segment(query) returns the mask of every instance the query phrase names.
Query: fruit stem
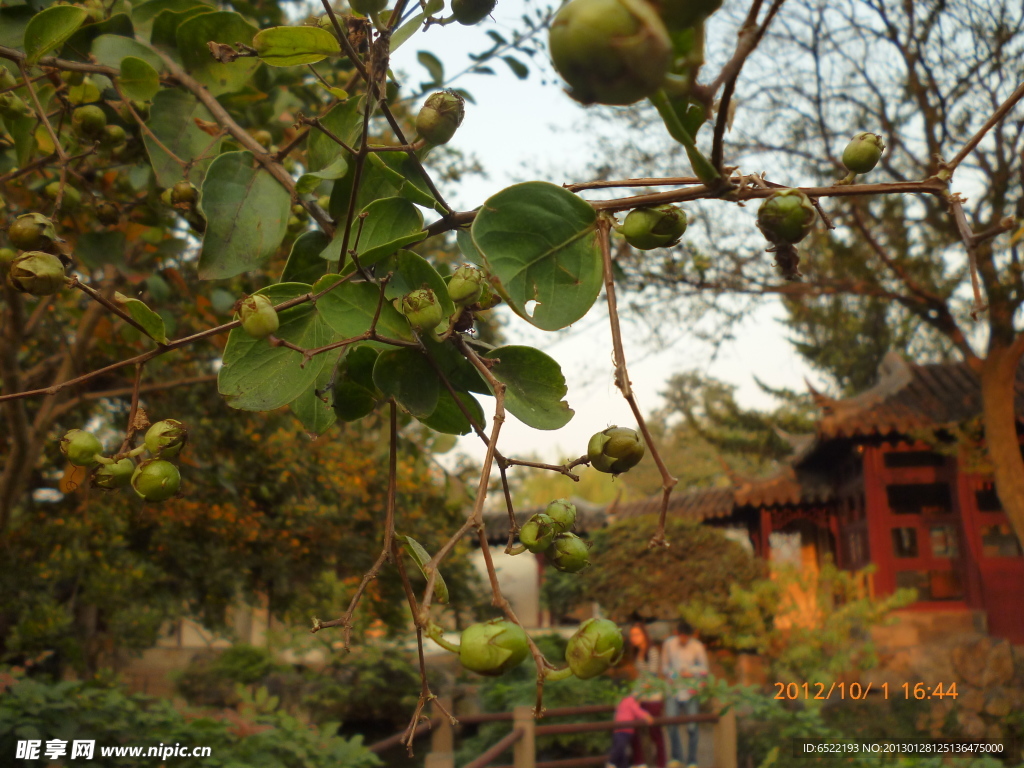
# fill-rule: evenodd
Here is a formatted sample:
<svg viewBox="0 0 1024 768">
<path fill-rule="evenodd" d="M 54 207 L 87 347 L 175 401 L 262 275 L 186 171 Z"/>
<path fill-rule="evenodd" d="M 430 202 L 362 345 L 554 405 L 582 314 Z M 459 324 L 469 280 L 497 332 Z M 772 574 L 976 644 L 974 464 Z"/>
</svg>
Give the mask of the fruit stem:
<svg viewBox="0 0 1024 768">
<path fill-rule="evenodd" d="M 116 462 L 113 459 L 97 454 L 93 458 L 93 460 L 101 464 L 108 465 L 112 465 Z"/>
<path fill-rule="evenodd" d="M 569 678 L 573 675 L 572 670 L 568 667 L 558 669 L 545 669 L 544 672 L 545 682 L 553 682 Z"/>
<path fill-rule="evenodd" d="M 512 555 L 518 555 L 528 550 L 524 545 L 520 544 L 512 547 L 507 550 L 507 554 Z"/>
<path fill-rule="evenodd" d="M 721 176 L 712 164 L 698 149 L 693 138 L 681 122 L 664 89 L 659 89 L 656 93 L 650 96 L 650 100 L 657 110 L 671 136 L 683 145 L 695 174 L 705 185 L 712 186 L 720 182 Z"/>
<path fill-rule="evenodd" d="M 428 625 L 426 633 L 433 641 L 443 648 L 457 655 L 460 651 L 460 647 L 444 639 L 443 634 L 443 629 L 438 625 L 431 621 Z"/>
</svg>

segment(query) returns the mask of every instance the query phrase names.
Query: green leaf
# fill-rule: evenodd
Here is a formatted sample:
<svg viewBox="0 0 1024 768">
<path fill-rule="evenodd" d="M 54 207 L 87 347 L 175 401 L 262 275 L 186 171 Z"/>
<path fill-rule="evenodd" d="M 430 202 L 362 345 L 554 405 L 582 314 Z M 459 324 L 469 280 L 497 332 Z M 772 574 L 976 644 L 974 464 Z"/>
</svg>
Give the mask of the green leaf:
<svg viewBox="0 0 1024 768">
<path fill-rule="evenodd" d="M 274 253 L 284 238 L 291 205 L 290 193 L 258 165 L 250 151 L 224 153 L 214 160 L 203 183 L 200 207 L 208 223 L 199 260 L 199 279 L 214 279 L 231 277 L 255 269 Z"/>
<path fill-rule="evenodd" d="M 24 42 L 25 30 L 35 14 L 35 10 L 26 4 L 14 6 L 0 7 L 0 44 L 12 48 L 21 48 Z M 7 62 L 7 67 L 13 72 L 17 72 L 17 67 L 11 62 Z"/>
<path fill-rule="evenodd" d="M 440 383 L 435 372 L 421 352 L 411 348 L 384 351 L 379 356 L 373 370 L 374 385 L 385 395 L 393 398 L 416 418 L 428 417 L 437 407 Z"/>
<path fill-rule="evenodd" d="M 529 68 L 513 56 L 503 56 L 502 59 L 509 67 L 517 78 L 521 80 L 526 79 L 529 75 Z"/>
<path fill-rule="evenodd" d="M 143 60 L 158 72 L 165 70 L 165 65 L 157 53 L 145 44 L 125 36 L 111 34 L 98 36 L 93 41 L 91 47 L 91 53 L 98 63 L 113 67 L 118 68 L 126 57 L 132 57 Z"/>
<path fill-rule="evenodd" d="M 465 390 L 482 394 L 491 394 L 490 389 L 473 364 L 468 360 L 449 342 L 437 342 L 425 336 L 420 340 L 427 352 L 435 362 L 443 375 L 451 382 L 456 389 Z"/>
<path fill-rule="evenodd" d="M 146 334 L 159 343 L 166 344 L 168 340 L 163 319 L 143 302 L 137 299 L 130 298 L 116 291 L 114 295 L 115 302 L 131 316 L 144 330 Z"/>
<path fill-rule="evenodd" d="M 98 269 L 109 263 L 127 272 L 124 263 L 124 254 L 126 250 L 126 239 L 123 231 L 112 229 L 107 231 L 82 233 L 77 239 L 75 246 L 75 257 L 81 259 L 90 269 Z"/>
<path fill-rule="evenodd" d="M 509 187 L 488 199 L 477 216 L 471 228 L 473 241 L 485 259 L 488 270 L 497 281 L 496 289 L 515 312 L 532 324 L 545 330 L 559 330 L 584 317 L 596 299 L 602 286 L 602 262 L 596 229 L 596 213 L 590 205 L 574 194 L 556 185 L 544 182 L 528 182 Z M 537 302 L 532 310 L 529 302 Z"/>
<path fill-rule="evenodd" d="M 464 258 L 476 265 L 485 268 L 487 267 L 486 260 L 473 241 L 471 231 L 467 228 L 459 228 L 456 234 L 456 241 L 460 251 Z"/>
<path fill-rule="evenodd" d="M 424 578 L 428 578 L 424 569 L 431 558 L 428 552 L 412 537 L 399 534 L 398 538 L 402 540 L 404 549 L 417 565 Z M 434 587 L 434 597 L 439 603 L 446 604 L 449 600 L 449 592 L 441 574 L 438 569 Z"/>
<path fill-rule="evenodd" d="M 451 394 L 442 384 L 439 390 L 438 402 L 433 412 L 427 417 L 418 419 L 426 426 L 434 430 L 445 434 L 464 435 L 472 431 L 472 425 L 459 408 Z M 486 428 L 486 419 L 481 405 L 473 396 L 466 392 L 461 392 L 457 390 L 456 394 L 464 406 L 481 428 Z"/>
<path fill-rule="evenodd" d="M 430 85 L 440 87 L 444 82 L 444 68 L 442 62 L 434 55 L 426 51 L 417 51 L 417 59 L 428 71 L 432 79 Z"/>
<path fill-rule="evenodd" d="M 398 196 L 373 201 L 362 210 L 365 214 L 356 248 L 362 266 L 366 267 L 396 252 L 399 248 L 424 238 L 422 213 L 410 202 Z M 332 261 L 339 260 L 344 228 L 339 227 L 330 246 L 322 252 L 321 257 Z M 355 242 L 354 234 L 350 239 L 350 244 Z"/>
<path fill-rule="evenodd" d="M 297 193 L 301 195 L 310 194 L 314 192 L 323 180 L 334 180 L 342 177 L 348 172 L 348 163 L 345 157 L 339 156 L 332 164 L 321 170 L 304 174 L 297 181 L 295 187 Z"/>
<path fill-rule="evenodd" d="M 321 231 L 313 230 L 304 233 L 295 240 L 280 279 L 281 283 L 288 282 L 314 283 L 323 276 L 326 270 L 327 263 L 319 257 L 320 253 L 329 242 L 329 238 Z"/>
<path fill-rule="evenodd" d="M 328 355 L 320 355 L 306 361 L 301 353 L 284 347 L 274 347 L 265 339 L 255 339 L 240 328 L 231 330 L 223 355 L 223 364 L 218 376 L 218 388 L 230 406 L 241 410 L 266 411 L 286 405 L 313 386 L 326 364 Z M 337 337 L 310 302 L 278 312 L 280 323 L 276 336 L 304 348 L 317 348 L 333 342 Z M 311 292 L 308 284 L 282 283 L 269 286 L 257 292 L 268 297 L 275 305 Z"/>
<path fill-rule="evenodd" d="M 135 6 L 132 11 L 132 19 L 138 34 L 144 39 L 149 40 L 155 19 L 161 12 L 166 11 L 179 12 L 188 10 L 196 7 L 204 7 L 209 11 L 216 10 L 201 0 L 149 0 Z"/>
<path fill-rule="evenodd" d="M 130 17 L 124 13 L 117 13 L 100 22 L 84 24 L 64 43 L 58 54 L 61 58 L 76 60 L 87 58 L 83 54 L 91 49 L 94 40 L 102 36 L 130 39 L 134 36 L 134 30 Z M 109 82 L 106 77 L 95 75 L 93 77 L 102 77 L 102 83 Z"/>
<path fill-rule="evenodd" d="M 399 195 L 421 206 L 434 209 L 443 214 L 447 213 L 434 197 L 430 190 L 422 173 L 409 156 L 404 152 L 372 153 L 368 159 L 371 166 L 382 174 Z"/>
<path fill-rule="evenodd" d="M 323 28 L 308 26 L 284 26 L 265 29 L 256 34 L 252 41 L 252 47 L 256 49 L 260 59 L 270 66 L 283 67 L 315 63 L 340 53 L 340 46 L 333 34 Z"/>
<path fill-rule="evenodd" d="M 349 280 L 338 286 L 320 298 L 317 303 L 318 309 L 325 321 L 343 338 L 351 338 L 361 335 L 369 329 L 379 303 L 380 292 L 377 286 L 364 282 L 353 282 Z M 407 320 L 389 302 L 385 301 L 380 306 L 380 313 L 376 328 L 378 333 L 384 337 L 412 341 L 413 337 Z M 342 277 L 336 274 L 327 274 L 314 285 L 314 292 L 318 293 L 340 282 Z M 384 347 L 381 343 L 373 342 L 373 346 Z"/>
<path fill-rule="evenodd" d="M 484 356 L 489 359 L 498 360 L 491 368 L 492 375 L 506 386 L 505 397 L 505 407 L 522 422 L 536 429 L 547 430 L 559 429 L 571 420 L 574 412 L 563 399 L 567 392 L 565 380 L 558 363 L 540 350 L 526 346 L 507 346 L 493 350 Z"/>
<path fill-rule="evenodd" d="M 309 437 L 314 439 L 325 433 L 336 422 L 337 416 L 332 406 L 328 395 L 328 402 L 324 402 L 317 394 L 317 390 L 326 387 L 330 381 L 337 360 L 341 353 L 341 349 L 321 356 L 328 358 L 315 383 L 291 402 L 290 407 L 293 413 L 300 421 L 306 430 Z"/>
<path fill-rule="evenodd" d="M 363 118 L 361 99 L 353 98 L 334 106 L 321 120 L 322 126 L 351 146 L 357 142 L 361 134 Z M 334 164 L 339 157 L 346 158 L 350 154 L 320 130 L 312 129 L 307 142 L 308 170 L 319 171 Z"/>
<path fill-rule="evenodd" d="M 367 344 L 361 344 L 348 349 L 340 365 L 334 391 L 333 406 L 338 418 L 346 422 L 357 421 L 375 410 L 381 396 L 373 382 L 372 372 L 380 351 Z"/>
<path fill-rule="evenodd" d="M 183 22 L 178 28 L 176 36 L 177 46 L 185 68 L 216 96 L 238 90 L 248 81 L 253 72 L 259 65 L 258 59 L 251 57 L 241 57 L 230 63 L 218 63 L 211 55 L 208 42 L 228 44 L 251 41 L 259 30 L 251 25 L 238 13 L 225 11 L 197 15 Z"/>
<path fill-rule="evenodd" d="M 197 127 L 195 120 L 213 121 L 212 115 L 195 97 L 179 89 L 166 88 L 160 91 L 154 98 L 147 125 L 164 146 L 183 161 L 193 163 L 187 178 L 195 186 L 202 186 L 209 167 L 219 152 L 222 139 L 215 139 Z M 143 132 L 143 138 L 159 187 L 170 187 L 182 179 L 183 171 L 182 166 L 152 139 L 147 132 Z"/>
<path fill-rule="evenodd" d="M 151 65 L 141 58 L 129 56 L 123 59 L 120 66 L 121 72 L 120 85 L 124 93 L 130 99 L 142 101 L 150 101 L 160 89 L 159 74 Z"/>
<path fill-rule="evenodd" d="M 217 10 L 208 6 L 198 5 L 180 11 L 166 10 L 157 15 L 152 25 L 150 42 L 155 46 L 173 50 L 177 48 L 177 30 L 185 21 L 199 15 L 213 12 Z"/>
<path fill-rule="evenodd" d="M 26 65 L 30 67 L 35 65 L 40 58 L 69 39 L 88 17 L 88 13 L 84 8 L 70 5 L 50 6 L 36 15 L 28 22 L 24 36 L 24 49 L 27 56 Z"/>
</svg>

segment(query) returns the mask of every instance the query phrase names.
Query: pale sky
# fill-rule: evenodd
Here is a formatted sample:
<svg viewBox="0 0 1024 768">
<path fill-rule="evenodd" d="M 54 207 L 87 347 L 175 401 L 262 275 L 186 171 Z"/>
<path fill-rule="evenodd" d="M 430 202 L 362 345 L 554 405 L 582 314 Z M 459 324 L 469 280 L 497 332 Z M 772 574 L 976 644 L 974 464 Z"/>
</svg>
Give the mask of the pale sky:
<svg viewBox="0 0 1024 768">
<path fill-rule="evenodd" d="M 466 75 L 452 85 L 469 90 L 478 103 L 468 104 L 465 120 L 451 143 L 480 161 L 488 177 L 472 177 L 457 185 L 442 186 L 441 191 L 453 206 L 469 210 L 510 184 L 527 180 L 544 180 L 559 184 L 586 179 L 567 176 L 575 170 L 578 175 L 594 157 L 594 146 L 583 128 L 588 113 L 556 85 L 546 60 L 542 70 L 532 63 L 529 79 L 519 81 L 501 61 L 493 63 L 496 76 Z M 526 343 L 540 348 L 560 363 L 569 387 L 567 401 L 577 414 L 563 429 L 552 432 L 534 431 L 510 417 L 503 428 L 500 445 L 506 456 L 536 454 L 548 462 L 583 454 L 590 435 L 610 425 L 636 427 L 634 419 L 612 380 L 610 332 L 602 309 L 603 295 L 597 307 L 570 329 L 556 334 L 540 332 L 515 317 L 505 332 L 511 343 Z M 757 388 L 754 375 L 771 386 L 803 389 L 805 376 L 820 387 L 821 381 L 795 353 L 785 338 L 785 328 L 775 320 L 784 314 L 775 301 L 750 318 L 713 361 L 708 346 L 685 339 L 660 352 L 640 343 L 645 333 L 624 327 L 627 361 L 640 408 L 646 414 L 662 405 L 658 394 L 671 374 L 696 368 L 737 386 L 738 401 L 747 406 L 770 407 L 776 403 Z M 429 50 L 443 61 L 448 76 L 465 68 L 468 54 L 489 48 L 488 28 L 508 38 L 527 7 L 524 0 L 499 0 L 493 19 L 471 28 L 454 25 L 417 34 L 392 56 L 393 70 L 405 73 L 408 90 L 429 77 L 416 59 L 417 50 Z M 483 458 L 483 444 L 470 435 L 459 440 L 459 448 L 475 458 Z M 482 398 L 486 412 L 494 400 Z"/>
</svg>

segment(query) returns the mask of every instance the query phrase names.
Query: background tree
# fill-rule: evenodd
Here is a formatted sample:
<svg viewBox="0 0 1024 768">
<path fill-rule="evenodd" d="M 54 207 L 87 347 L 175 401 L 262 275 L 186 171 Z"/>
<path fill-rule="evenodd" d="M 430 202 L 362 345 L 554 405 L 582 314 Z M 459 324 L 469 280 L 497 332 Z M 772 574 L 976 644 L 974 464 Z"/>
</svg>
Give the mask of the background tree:
<svg viewBox="0 0 1024 768">
<path fill-rule="evenodd" d="M 1023 297 L 1020 262 L 1020 222 L 1023 216 L 1020 104 L 1024 21 L 1019 5 L 998 0 L 989 3 L 943 2 L 912 3 L 798 0 L 784 4 L 763 46 L 750 59 L 757 62 L 738 83 L 727 149 L 744 168 L 766 168 L 769 183 L 827 186 L 847 173 L 839 158 L 850 137 L 865 130 L 880 134 L 887 147 L 870 179 L 881 195 L 861 196 L 864 185 L 854 183 L 840 200 L 819 199 L 827 217 L 800 253 L 801 282 L 789 282 L 776 275 L 771 259 L 750 246 L 762 239 L 741 219 L 703 202 L 696 209 L 702 237 L 654 260 L 624 249 L 618 254 L 621 268 L 658 308 L 687 296 L 689 317 L 704 318 L 704 332 L 719 336 L 767 296 L 782 296 L 797 350 L 847 394 L 871 385 L 880 359 L 890 348 L 924 360 L 963 359 L 981 376 L 987 441 L 1000 498 L 1020 538 L 1024 538 L 1024 472 L 1013 414 L 1013 382 L 1024 347 L 1018 312 Z M 653 175 L 675 172 L 681 152 L 652 140 L 633 150 L 621 148 L 621 159 L 601 169 L 606 178 L 643 167 Z M 657 121 L 657 116 L 643 110 L 632 117 L 637 128 Z M 704 316 L 710 310 L 718 320 L 711 325 Z"/>
</svg>

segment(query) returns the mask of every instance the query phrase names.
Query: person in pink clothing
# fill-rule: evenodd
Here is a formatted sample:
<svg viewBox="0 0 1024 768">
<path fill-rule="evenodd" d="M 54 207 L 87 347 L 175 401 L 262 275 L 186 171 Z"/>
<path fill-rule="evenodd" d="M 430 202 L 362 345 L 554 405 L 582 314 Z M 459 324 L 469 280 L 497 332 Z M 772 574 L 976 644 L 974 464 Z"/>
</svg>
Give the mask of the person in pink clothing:
<svg viewBox="0 0 1024 768">
<path fill-rule="evenodd" d="M 635 729 L 633 726 L 624 725 L 620 728 L 615 728 L 613 735 L 613 742 L 611 752 L 609 756 L 609 764 L 619 768 L 629 768 L 629 761 L 628 748 L 632 740 Z M 615 710 L 614 721 L 618 723 L 627 723 L 631 721 L 642 720 L 650 723 L 654 720 L 651 715 L 645 711 L 631 692 L 619 702 Z"/>
</svg>

